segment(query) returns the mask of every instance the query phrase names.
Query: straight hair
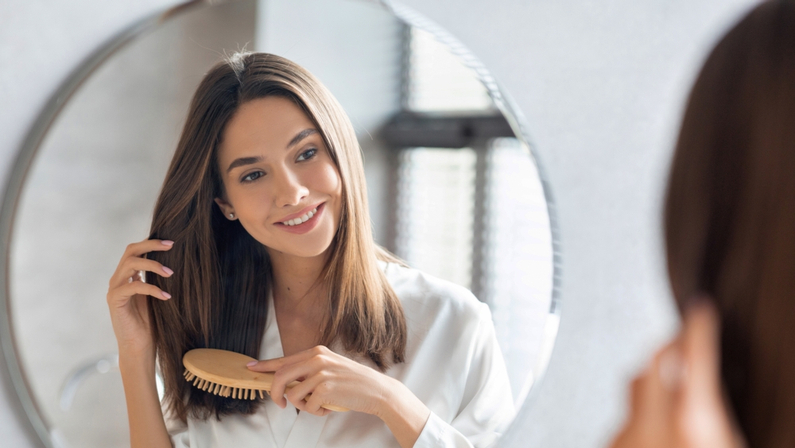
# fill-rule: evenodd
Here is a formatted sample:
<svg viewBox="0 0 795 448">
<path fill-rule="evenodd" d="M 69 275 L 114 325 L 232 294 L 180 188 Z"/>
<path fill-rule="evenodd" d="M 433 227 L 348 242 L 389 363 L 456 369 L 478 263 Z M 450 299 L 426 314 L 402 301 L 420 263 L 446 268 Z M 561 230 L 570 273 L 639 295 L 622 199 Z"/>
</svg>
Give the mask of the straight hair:
<svg viewBox="0 0 795 448">
<path fill-rule="evenodd" d="M 724 37 L 709 56 L 690 95 L 670 173 L 664 217 L 668 271 L 674 295 L 682 311 L 693 298 L 704 295 L 715 303 L 722 322 L 720 340 L 722 381 L 731 407 L 750 447 L 795 447 L 795 425 L 791 424 L 795 411 L 795 368 L 795 5 L 788 2 L 766 2 L 755 8 Z"/>
<path fill-rule="evenodd" d="M 406 345 L 406 324 L 401 304 L 378 265 L 378 260 L 396 262 L 396 258 L 375 244 L 371 229 L 361 151 L 352 126 L 341 106 L 326 88 L 306 70 L 285 58 L 266 53 L 239 53 L 212 68 L 201 82 L 192 100 L 185 125 L 154 210 L 150 238 L 169 239 L 175 242 L 171 251 L 150 253 L 149 257 L 173 268 L 176 274 L 168 278 L 153 276 L 150 282 L 172 294 L 171 301 L 148 299 L 152 332 L 159 367 L 165 383 L 165 403 L 172 414 L 184 421 L 190 416 L 203 419 L 237 413 L 248 414 L 255 412 L 260 402 L 219 397 L 192 387 L 183 377 L 182 357 L 188 350 L 207 347 L 234 351 L 258 358 L 267 316 L 267 297 L 272 283 L 269 257 L 264 246 L 249 235 L 239 222 L 227 220 L 213 200 L 224 195 L 217 159 L 225 127 L 241 105 L 249 101 L 270 96 L 281 96 L 294 101 L 314 124 L 324 140 L 342 181 L 342 196 L 339 226 L 328 250 L 330 255 L 319 280 L 328 286 L 327 321 L 323 327 L 320 344 L 328 346 L 338 342 L 347 353 L 368 357 L 382 372 L 394 362 L 404 362 Z"/>
</svg>

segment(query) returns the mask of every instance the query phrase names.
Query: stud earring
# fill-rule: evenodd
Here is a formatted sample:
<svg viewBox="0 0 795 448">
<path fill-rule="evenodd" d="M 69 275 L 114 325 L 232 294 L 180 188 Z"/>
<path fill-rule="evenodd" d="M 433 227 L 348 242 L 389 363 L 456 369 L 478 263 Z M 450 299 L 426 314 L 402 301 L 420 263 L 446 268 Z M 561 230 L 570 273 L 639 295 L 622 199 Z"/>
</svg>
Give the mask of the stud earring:
<svg viewBox="0 0 795 448">
<path fill-rule="evenodd" d="M 230 219 L 234 219 L 234 213 L 230 213 L 229 216 Z"/>
</svg>

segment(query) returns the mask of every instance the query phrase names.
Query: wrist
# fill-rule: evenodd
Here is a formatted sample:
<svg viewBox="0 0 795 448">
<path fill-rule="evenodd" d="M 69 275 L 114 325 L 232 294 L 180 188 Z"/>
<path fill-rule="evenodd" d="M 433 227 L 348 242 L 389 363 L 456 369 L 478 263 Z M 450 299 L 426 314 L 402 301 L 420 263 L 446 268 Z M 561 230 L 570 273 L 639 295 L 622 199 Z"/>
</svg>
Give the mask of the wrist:
<svg viewBox="0 0 795 448">
<path fill-rule="evenodd" d="M 387 381 L 385 392 L 381 397 L 376 415 L 387 425 L 402 447 L 413 446 L 425 426 L 431 411 L 404 384 L 390 377 L 385 377 Z"/>
<path fill-rule="evenodd" d="M 119 346 L 119 358 L 118 360 L 119 368 L 123 375 L 126 373 L 143 374 L 147 374 L 151 373 L 153 377 L 155 373 L 155 355 L 153 350 L 126 350 Z"/>
</svg>

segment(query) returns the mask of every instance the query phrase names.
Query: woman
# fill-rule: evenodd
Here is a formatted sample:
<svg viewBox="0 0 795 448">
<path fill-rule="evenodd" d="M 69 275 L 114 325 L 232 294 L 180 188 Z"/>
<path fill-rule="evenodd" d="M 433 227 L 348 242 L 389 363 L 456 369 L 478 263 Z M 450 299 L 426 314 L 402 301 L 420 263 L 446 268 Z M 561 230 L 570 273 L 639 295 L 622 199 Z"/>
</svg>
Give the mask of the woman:
<svg viewBox="0 0 795 448">
<path fill-rule="evenodd" d="M 722 39 L 707 60 L 691 93 L 671 170 L 665 212 L 665 228 L 668 269 L 674 296 L 686 319 L 678 337 L 655 357 L 650 367 L 633 383 L 631 411 L 628 422 L 613 447 L 698 447 L 723 448 L 747 446 L 773 448 L 795 446 L 795 388 L 792 383 L 795 376 L 795 260 L 795 5 L 791 2 L 766 2 L 756 7 Z"/>
<path fill-rule="evenodd" d="M 213 68 L 202 81 L 191 104 L 186 123 L 155 209 L 150 239 L 129 246 L 111 280 L 108 299 L 118 344 L 133 447 L 174 447 L 439 446 L 487 446 L 503 431 L 513 414 L 509 383 L 487 307 L 464 289 L 404 267 L 374 243 L 370 226 L 361 154 L 352 126 L 336 100 L 313 76 L 297 65 L 273 54 L 239 54 Z M 276 372 L 270 399 L 252 402 L 214 396 L 191 386 L 183 379 L 182 354 L 196 347 L 222 348 L 265 360 L 250 366 L 251 370 Z M 155 386 L 155 358 L 165 380 L 164 419 Z M 320 406 L 330 404 L 352 410 L 335 414 Z M 285 385 L 295 380 L 303 382 L 285 393 Z M 150 272 L 145 283 L 135 273 Z"/>
</svg>

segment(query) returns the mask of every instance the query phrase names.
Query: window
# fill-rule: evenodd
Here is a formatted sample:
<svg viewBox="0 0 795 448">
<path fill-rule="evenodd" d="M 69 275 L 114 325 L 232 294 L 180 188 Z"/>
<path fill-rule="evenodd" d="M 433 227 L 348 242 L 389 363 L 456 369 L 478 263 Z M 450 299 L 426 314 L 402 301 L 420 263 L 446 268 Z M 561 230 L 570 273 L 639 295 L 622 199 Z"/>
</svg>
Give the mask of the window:
<svg viewBox="0 0 795 448">
<path fill-rule="evenodd" d="M 395 224 L 393 250 L 413 267 L 468 288 L 491 308 L 499 342 L 506 359 L 515 399 L 521 400 L 532 383 L 533 364 L 545 349 L 541 344 L 548 326 L 553 274 L 551 231 L 545 196 L 535 163 L 496 108 L 476 73 L 462 64 L 446 47 L 425 31 L 413 29 L 406 34 L 408 41 L 404 64 L 403 112 L 385 127 L 387 139 L 398 152 Z"/>
</svg>

